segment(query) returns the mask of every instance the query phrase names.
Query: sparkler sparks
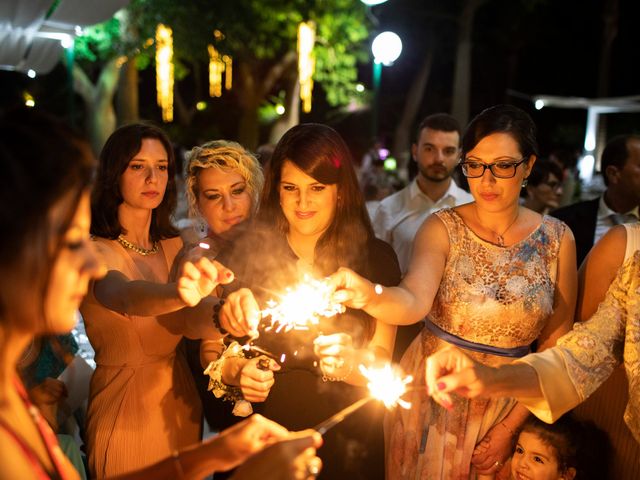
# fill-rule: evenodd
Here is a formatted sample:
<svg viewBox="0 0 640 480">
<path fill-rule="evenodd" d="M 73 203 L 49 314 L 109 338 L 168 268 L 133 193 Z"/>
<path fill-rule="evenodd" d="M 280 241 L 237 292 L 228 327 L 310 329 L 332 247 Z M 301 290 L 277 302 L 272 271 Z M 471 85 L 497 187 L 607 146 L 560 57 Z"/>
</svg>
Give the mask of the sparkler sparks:
<svg viewBox="0 0 640 480">
<path fill-rule="evenodd" d="M 383 402 L 388 409 L 398 405 L 406 409 L 410 408 L 411 404 L 400 397 L 407 391 L 406 385 L 413 381 L 413 376 L 400 377 L 392 368 L 390 364 L 386 364 L 383 368 L 368 368 L 363 365 L 359 367 L 360 371 L 369 381 L 368 386 L 371 396 Z"/>
<path fill-rule="evenodd" d="M 345 311 L 345 306 L 331 301 L 333 290 L 326 282 L 314 279 L 305 274 L 303 281 L 293 288 L 288 288 L 278 301 L 272 300 L 267 301 L 267 308 L 261 311 L 262 317 L 270 317 L 270 324 L 265 327 L 265 331 L 274 330 L 277 334 L 281 331 L 300 330 L 309 330 L 312 325 L 318 325 L 321 317 L 329 318 Z"/>
<path fill-rule="evenodd" d="M 390 363 L 381 368 L 368 368 L 363 365 L 359 367 L 361 373 L 369 380 L 368 387 L 370 392 L 370 396 L 361 399 L 340 411 L 331 417 L 317 425 L 314 429 L 322 435 L 349 416 L 373 400 L 378 400 L 384 403 L 387 408 L 391 408 L 398 405 L 405 409 L 410 408 L 411 404 L 399 398 L 407 391 L 406 385 L 413 380 L 413 376 L 400 377 L 392 368 Z"/>
</svg>

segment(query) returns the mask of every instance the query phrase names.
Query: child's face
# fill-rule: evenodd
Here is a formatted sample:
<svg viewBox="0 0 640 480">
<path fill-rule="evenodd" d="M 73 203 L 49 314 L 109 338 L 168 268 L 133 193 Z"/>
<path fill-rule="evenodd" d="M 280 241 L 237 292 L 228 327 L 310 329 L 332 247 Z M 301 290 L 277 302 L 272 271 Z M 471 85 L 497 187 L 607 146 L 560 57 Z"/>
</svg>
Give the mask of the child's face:
<svg viewBox="0 0 640 480">
<path fill-rule="evenodd" d="M 535 433 L 524 431 L 520 433 L 511 464 L 512 476 L 514 480 L 569 480 L 573 478 L 574 474 L 574 468 L 569 471 L 561 474 L 555 449 L 540 440 Z"/>
</svg>

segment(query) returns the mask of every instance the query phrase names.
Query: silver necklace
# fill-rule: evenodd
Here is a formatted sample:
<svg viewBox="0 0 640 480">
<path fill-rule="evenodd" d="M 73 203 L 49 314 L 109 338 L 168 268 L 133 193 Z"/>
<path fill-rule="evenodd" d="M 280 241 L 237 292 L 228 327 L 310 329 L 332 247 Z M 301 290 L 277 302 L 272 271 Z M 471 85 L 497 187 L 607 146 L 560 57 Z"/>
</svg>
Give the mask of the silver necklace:
<svg viewBox="0 0 640 480">
<path fill-rule="evenodd" d="M 510 228 L 514 225 L 517 220 L 519 216 L 519 207 L 515 217 L 502 233 L 498 233 L 495 231 L 483 225 L 477 213 L 477 210 L 475 211 L 477 219 L 481 226 L 492 233 L 496 239 L 496 244 L 501 247 L 505 247 L 504 236 Z"/>
</svg>

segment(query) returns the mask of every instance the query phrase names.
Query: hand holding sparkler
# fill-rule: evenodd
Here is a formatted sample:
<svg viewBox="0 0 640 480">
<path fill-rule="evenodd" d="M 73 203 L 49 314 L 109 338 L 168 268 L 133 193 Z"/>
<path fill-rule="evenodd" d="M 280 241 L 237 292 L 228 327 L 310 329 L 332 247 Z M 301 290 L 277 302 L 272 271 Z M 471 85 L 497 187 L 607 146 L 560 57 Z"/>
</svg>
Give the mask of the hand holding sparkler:
<svg viewBox="0 0 640 480">
<path fill-rule="evenodd" d="M 253 338 L 258 337 L 258 328 L 261 317 L 261 313 L 256 300 L 252 292 L 246 288 L 242 288 L 229 294 L 219 313 L 220 324 L 233 336 L 239 338 L 246 336 Z"/>
<path fill-rule="evenodd" d="M 314 352 L 319 360 L 319 365 L 325 379 L 333 381 L 344 381 L 352 372 L 355 359 L 355 352 L 352 344 L 352 340 L 351 336 L 345 333 L 337 333 L 339 334 L 325 335 L 318 336 L 314 341 Z"/>
<path fill-rule="evenodd" d="M 271 388 L 274 383 L 274 372 L 281 369 L 280 365 L 275 361 L 264 356 L 249 359 L 245 359 L 239 373 L 239 383 L 244 399 L 250 402 L 264 402 L 267 398 Z"/>
<path fill-rule="evenodd" d="M 366 306 L 381 293 L 381 286 L 373 283 L 346 267 L 342 267 L 329 277 L 327 282 L 331 287 L 334 292 L 332 297 L 332 301 L 340 303 L 354 309 L 362 309 Z"/>
<path fill-rule="evenodd" d="M 489 389 L 495 378 L 496 369 L 479 363 L 469 357 L 459 349 L 454 347 L 446 347 L 428 357 L 426 363 L 426 371 L 427 393 L 438 403 L 449 410 L 452 406 L 451 392 L 464 397 L 472 398 L 489 393 Z"/>
<path fill-rule="evenodd" d="M 361 408 L 372 400 L 378 400 L 384 403 L 387 408 L 392 408 L 398 405 L 404 408 L 410 408 L 411 404 L 401 399 L 407 389 L 406 386 L 414 379 L 410 376 L 402 377 L 389 363 L 384 366 L 376 368 L 368 368 L 361 365 L 359 370 L 369 381 L 368 385 L 370 396 L 361 399 L 337 413 L 328 419 L 317 425 L 314 429 L 322 435 L 349 416 Z"/>
<path fill-rule="evenodd" d="M 196 305 L 204 298 L 210 295 L 218 285 L 231 283 L 234 278 L 233 272 L 228 269 L 217 261 L 212 261 L 205 257 L 200 257 L 199 259 L 191 261 L 186 261 L 182 264 L 180 273 L 176 282 L 178 295 L 185 304 L 191 307 Z"/>
</svg>

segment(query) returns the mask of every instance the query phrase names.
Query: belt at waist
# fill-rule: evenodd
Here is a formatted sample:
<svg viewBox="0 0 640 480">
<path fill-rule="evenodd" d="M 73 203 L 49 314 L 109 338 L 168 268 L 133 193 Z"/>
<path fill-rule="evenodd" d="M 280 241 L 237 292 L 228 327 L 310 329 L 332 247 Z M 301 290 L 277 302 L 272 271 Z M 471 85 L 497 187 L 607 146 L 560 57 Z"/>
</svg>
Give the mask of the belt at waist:
<svg viewBox="0 0 640 480">
<path fill-rule="evenodd" d="M 520 358 L 530 353 L 530 345 L 509 348 L 505 348 L 482 344 L 467 340 L 447 332 L 427 319 L 425 319 L 425 327 L 434 335 L 440 339 L 459 347 L 465 349 L 482 353 L 514 358 Z"/>
</svg>

